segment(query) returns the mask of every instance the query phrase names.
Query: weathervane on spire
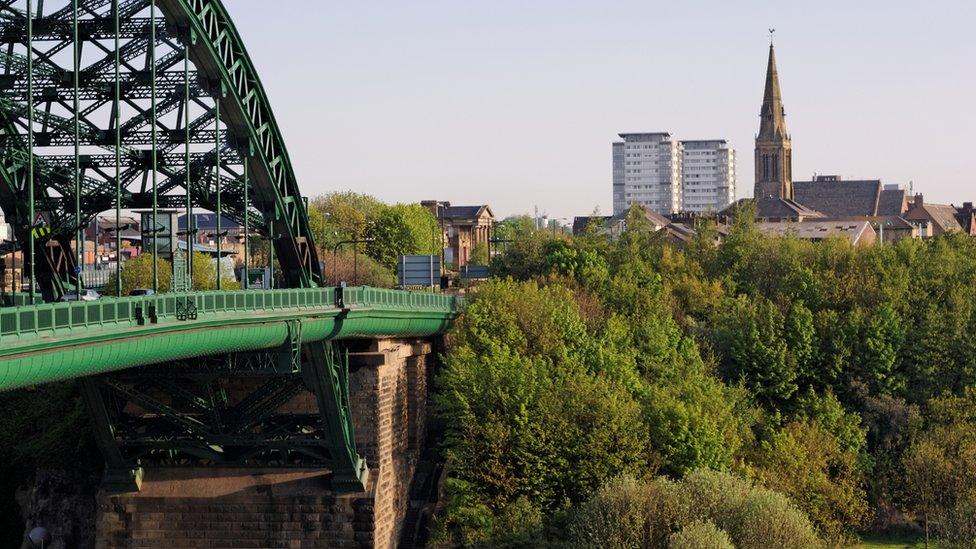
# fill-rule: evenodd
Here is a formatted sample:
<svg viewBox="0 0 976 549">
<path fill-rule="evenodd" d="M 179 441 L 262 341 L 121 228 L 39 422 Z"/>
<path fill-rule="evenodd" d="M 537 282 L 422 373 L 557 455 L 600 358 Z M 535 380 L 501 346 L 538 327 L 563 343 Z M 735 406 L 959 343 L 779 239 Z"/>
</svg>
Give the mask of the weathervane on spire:
<svg viewBox="0 0 976 549">
<path fill-rule="evenodd" d="M 775 35 L 776 29 L 772 28 L 770 28 L 769 30 L 768 28 L 770 40 L 770 45 L 773 45 L 774 33 Z"/>
</svg>

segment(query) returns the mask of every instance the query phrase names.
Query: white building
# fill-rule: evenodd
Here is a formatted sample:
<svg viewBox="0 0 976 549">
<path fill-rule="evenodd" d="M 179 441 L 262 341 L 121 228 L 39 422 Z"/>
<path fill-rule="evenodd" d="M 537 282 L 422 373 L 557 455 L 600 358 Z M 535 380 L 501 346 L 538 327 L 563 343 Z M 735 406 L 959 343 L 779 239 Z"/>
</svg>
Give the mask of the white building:
<svg viewBox="0 0 976 549">
<path fill-rule="evenodd" d="M 690 140 L 681 142 L 683 150 L 683 159 L 682 164 L 683 210 L 689 212 L 716 212 L 725 208 L 735 200 L 735 151 L 728 147 L 727 140 Z"/>
<path fill-rule="evenodd" d="M 682 154 L 680 142 L 672 141 L 670 133 L 623 133 L 618 135 L 624 141 L 613 143 L 613 211 L 615 215 L 623 212 L 634 202 L 647 207 L 658 213 L 669 214 L 682 210 L 681 175 Z"/>
<path fill-rule="evenodd" d="M 670 133 L 654 133 L 623 133 L 618 136 L 624 140 L 612 143 L 613 175 L 613 215 L 623 213 L 633 202 L 645 206 L 658 213 L 665 215 L 681 211 L 697 212 L 720 211 L 735 200 L 735 151 L 723 140 L 672 141 Z"/>
</svg>

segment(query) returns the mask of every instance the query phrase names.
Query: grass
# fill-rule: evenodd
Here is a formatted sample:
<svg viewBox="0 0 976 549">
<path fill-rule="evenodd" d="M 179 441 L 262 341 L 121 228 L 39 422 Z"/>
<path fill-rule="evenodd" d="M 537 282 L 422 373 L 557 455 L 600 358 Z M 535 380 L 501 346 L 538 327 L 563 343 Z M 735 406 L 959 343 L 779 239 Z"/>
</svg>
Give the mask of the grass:
<svg viewBox="0 0 976 549">
<path fill-rule="evenodd" d="M 885 535 L 872 535 L 864 536 L 859 544 L 852 546 L 859 549 L 919 549 L 924 548 L 924 537 L 917 535 L 895 534 L 889 534 Z M 929 549 L 937 549 L 936 545 L 930 541 Z"/>
</svg>

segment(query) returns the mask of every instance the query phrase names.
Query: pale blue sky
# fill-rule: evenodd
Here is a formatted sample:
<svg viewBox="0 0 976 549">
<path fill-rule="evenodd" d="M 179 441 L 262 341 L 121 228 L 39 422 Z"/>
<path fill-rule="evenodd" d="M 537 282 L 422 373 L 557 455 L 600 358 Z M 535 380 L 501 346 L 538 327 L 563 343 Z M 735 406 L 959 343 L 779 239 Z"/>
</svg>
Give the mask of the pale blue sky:
<svg viewBox="0 0 976 549">
<path fill-rule="evenodd" d="M 390 201 L 449 200 L 455 203 L 489 203 L 499 216 L 531 211 L 534 205 L 558 218 L 610 210 L 610 144 L 618 132 L 669 131 L 678 139 L 727 138 L 739 153 L 738 196 L 750 196 L 753 182 L 752 151 L 761 100 L 768 41 L 765 29 L 775 26 L 778 64 L 794 151 L 794 179 L 807 179 L 814 172 L 913 184 L 930 201 L 976 200 L 976 34 L 976 2 L 938 1 L 692 2 L 468 1 L 368 2 L 227 0 L 271 99 L 305 194 L 351 189 Z"/>
</svg>

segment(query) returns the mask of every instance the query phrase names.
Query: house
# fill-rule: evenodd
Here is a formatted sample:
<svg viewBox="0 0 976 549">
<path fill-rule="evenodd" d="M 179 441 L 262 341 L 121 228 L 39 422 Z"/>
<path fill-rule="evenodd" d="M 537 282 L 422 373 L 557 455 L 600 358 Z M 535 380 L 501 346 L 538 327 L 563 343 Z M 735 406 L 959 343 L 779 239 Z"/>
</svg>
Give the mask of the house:
<svg viewBox="0 0 976 549">
<path fill-rule="evenodd" d="M 917 227 L 900 216 L 853 216 L 846 218 L 826 218 L 821 221 L 829 222 L 844 222 L 848 223 L 866 221 L 870 224 L 877 234 L 879 243 L 884 244 L 890 244 L 906 238 L 920 238 L 920 233 Z"/>
<path fill-rule="evenodd" d="M 973 202 L 964 202 L 962 208 L 957 208 L 956 218 L 962 229 L 968 236 L 976 236 L 976 211 L 973 206 Z"/>
<path fill-rule="evenodd" d="M 428 208 L 437 220 L 441 228 L 445 255 L 445 263 L 452 263 L 457 267 L 468 265 L 471 259 L 472 252 L 476 246 L 483 245 L 486 253 L 492 236 L 492 230 L 494 223 L 494 215 L 488 205 L 464 206 L 453 206 L 448 202 L 428 200 L 420 202 L 424 207 Z"/>
<path fill-rule="evenodd" d="M 903 217 L 918 228 L 920 237 L 925 238 L 937 236 L 948 233 L 961 232 L 963 228 L 957 218 L 958 210 L 950 205 L 925 203 L 922 194 L 916 194 L 906 213 Z"/>
<path fill-rule="evenodd" d="M 749 204 L 754 204 L 756 219 L 765 222 L 800 222 L 824 217 L 823 213 L 808 207 L 792 199 L 775 197 L 763 197 L 752 199 L 740 199 L 718 214 L 719 218 L 724 219 L 734 217 L 739 210 Z"/>
<path fill-rule="evenodd" d="M 216 246 L 217 240 L 221 239 L 221 244 L 233 245 L 242 242 L 244 233 L 243 226 L 237 222 L 225 216 L 221 216 L 220 223 L 220 233 L 223 237 L 218 236 L 217 225 L 217 215 L 213 213 L 194 213 L 193 218 L 193 226 L 196 231 L 195 240 L 198 244 L 209 246 Z M 184 214 L 178 217 L 178 228 L 181 234 L 186 232 L 186 215 Z M 252 234 L 254 229 L 252 226 Z"/>
<path fill-rule="evenodd" d="M 626 230 L 626 222 L 630 209 L 612 216 L 580 216 L 574 217 L 572 230 L 574 235 L 582 234 L 588 229 L 591 223 L 597 223 L 599 234 L 608 234 L 614 237 Z M 634 204 L 630 208 L 638 208 L 655 232 L 671 224 L 671 220 L 667 217 L 656 212 L 646 206 Z"/>
<path fill-rule="evenodd" d="M 769 236 L 778 237 L 790 236 L 805 240 L 816 241 L 840 237 L 848 239 L 854 246 L 870 245 L 876 241 L 877 233 L 869 222 L 864 220 L 854 221 L 828 221 L 819 219 L 792 223 L 782 222 L 761 222 L 756 225 L 759 231 Z"/>
</svg>

